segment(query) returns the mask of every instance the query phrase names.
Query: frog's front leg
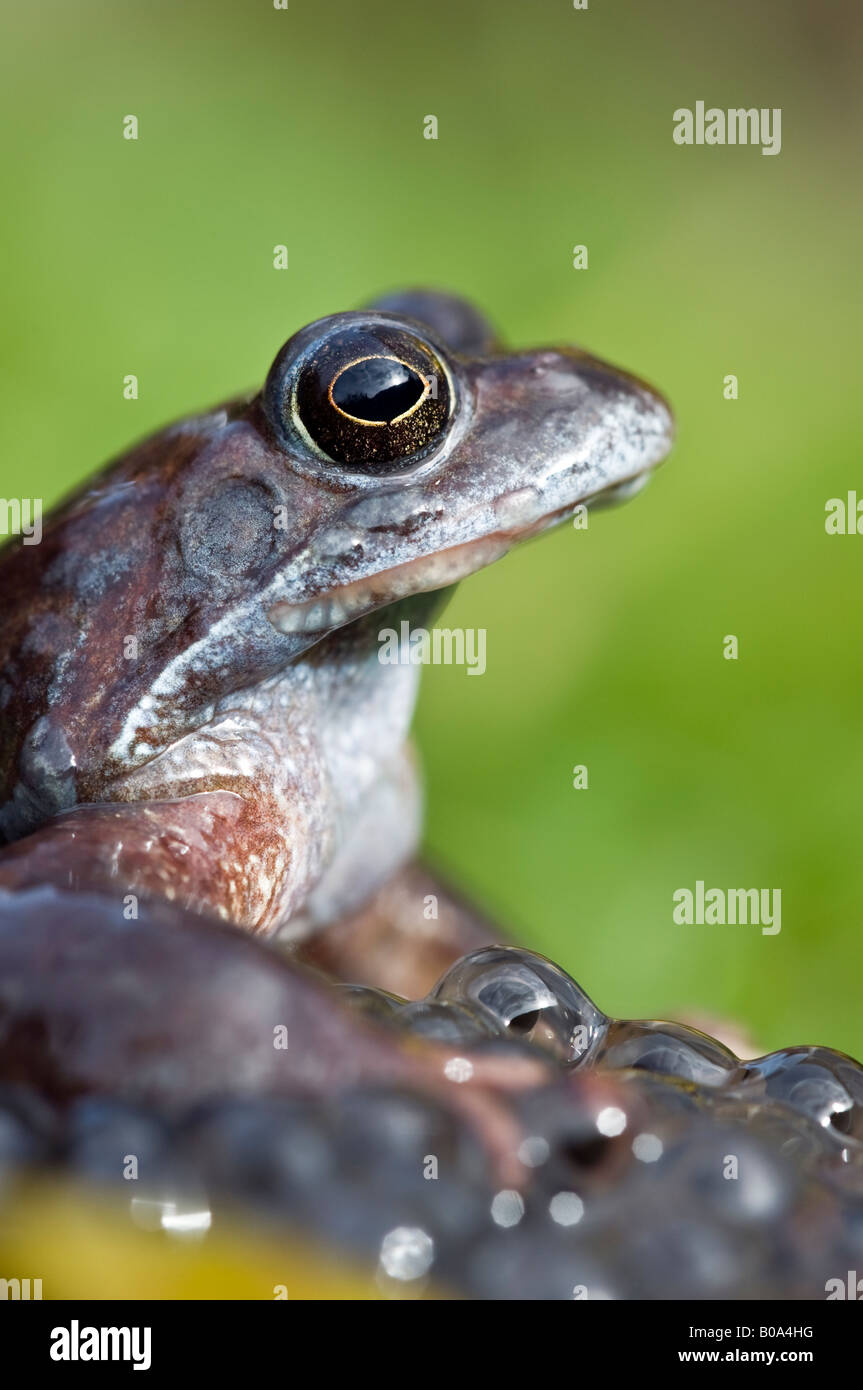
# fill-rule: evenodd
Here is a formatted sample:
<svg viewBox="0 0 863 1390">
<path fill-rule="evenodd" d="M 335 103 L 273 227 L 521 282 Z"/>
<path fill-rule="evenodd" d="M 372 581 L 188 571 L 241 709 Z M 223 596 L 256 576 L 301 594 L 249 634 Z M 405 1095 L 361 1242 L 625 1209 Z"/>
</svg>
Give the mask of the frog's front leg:
<svg viewBox="0 0 863 1390">
<path fill-rule="evenodd" d="M 151 791 L 137 800 L 78 805 L 6 848 L 0 858 L 0 889 L 15 891 L 45 884 L 144 900 L 167 899 L 186 909 L 219 917 L 261 935 L 277 931 L 292 943 L 361 912 L 417 853 L 421 824 L 422 796 L 414 751 L 406 743 L 368 785 L 359 776 L 334 787 L 335 762 L 320 755 L 300 760 L 296 741 L 292 746 L 295 780 L 289 788 L 266 759 L 256 762 L 253 782 L 233 775 L 222 786 L 181 797 L 169 796 L 170 778 L 127 783 L 127 790 Z M 188 766 L 203 756 L 189 739 L 176 757 Z M 216 741 L 212 732 L 207 738 L 209 759 Z"/>
<path fill-rule="evenodd" d="M 286 916 L 319 874 L 326 833 L 289 836 L 290 826 L 275 821 L 265 801 L 258 801 L 229 790 L 216 790 L 175 800 L 83 805 L 58 816 L 41 829 L 7 847 L 0 858 L 0 889 L 13 892 L 51 884 L 58 889 L 107 894 L 116 901 L 129 898 L 129 917 L 137 916 L 137 900 L 167 900 L 196 912 L 213 915 L 256 932 L 267 932 Z"/>
</svg>

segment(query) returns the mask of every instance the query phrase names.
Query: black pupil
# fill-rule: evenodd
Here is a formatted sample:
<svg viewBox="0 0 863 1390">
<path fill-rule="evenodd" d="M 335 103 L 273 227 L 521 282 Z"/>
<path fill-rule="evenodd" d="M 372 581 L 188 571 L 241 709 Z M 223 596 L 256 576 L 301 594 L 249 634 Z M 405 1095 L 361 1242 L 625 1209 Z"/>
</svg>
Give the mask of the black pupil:
<svg viewBox="0 0 863 1390">
<path fill-rule="evenodd" d="M 389 423 L 411 409 L 422 398 L 425 388 L 422 378 L 405 364 L 394 359 L 379 357 L 366 359 L 347 368 L 337 377 L 332 387 L 332 399 L 341 411 L 356 418 L 373 423 Z"/>
</svg>

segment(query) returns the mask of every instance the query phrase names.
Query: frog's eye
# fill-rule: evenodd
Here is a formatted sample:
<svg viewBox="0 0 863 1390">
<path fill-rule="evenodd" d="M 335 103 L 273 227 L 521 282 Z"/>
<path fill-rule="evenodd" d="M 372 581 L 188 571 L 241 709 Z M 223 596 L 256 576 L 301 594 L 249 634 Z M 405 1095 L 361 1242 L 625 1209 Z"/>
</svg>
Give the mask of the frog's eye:
<svg viewBox="0 0 863 1390">
<path fill-rule="evenodd" d="M 452 410 L 452 392 L 449 375 L 433 349 L 416 334 L 396 324 L 377 322 L 344 326 L 319 338 L 299 359 L 275 406 L 299 428 L 329 460 L 353 470 L 379 475 L 397 471 L 422 458 L 444 431 Z"/>
</svg>

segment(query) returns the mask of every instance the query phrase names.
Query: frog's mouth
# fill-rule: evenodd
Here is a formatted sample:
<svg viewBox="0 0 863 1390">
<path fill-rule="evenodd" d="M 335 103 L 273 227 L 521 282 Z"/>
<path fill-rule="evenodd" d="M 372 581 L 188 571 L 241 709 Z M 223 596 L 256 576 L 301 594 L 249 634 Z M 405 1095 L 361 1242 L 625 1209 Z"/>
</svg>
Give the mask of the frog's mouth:
<svg viewBox="0 0 863 1390">
<path fill-rule="evenodd" d="M 505 556 L 514 546 L 570 519 L 581 506 L 597 507 L 625 500 L 645 488 L 651 472 L 645 472 L 539 516 L 423 556 L 411 559 L 337 587 L 330 592 L 299 603 L 281 602 L 270 608 L 267 615 L 271 623 L 283 634 L 324 634 L 342 627 L 372 612 L 413 595 L 433 592 L 452 586 Z M 512 516 L 524 502 L 523 494 L 507 494 L 495 506 L 501 517 Z"/>
</svg>

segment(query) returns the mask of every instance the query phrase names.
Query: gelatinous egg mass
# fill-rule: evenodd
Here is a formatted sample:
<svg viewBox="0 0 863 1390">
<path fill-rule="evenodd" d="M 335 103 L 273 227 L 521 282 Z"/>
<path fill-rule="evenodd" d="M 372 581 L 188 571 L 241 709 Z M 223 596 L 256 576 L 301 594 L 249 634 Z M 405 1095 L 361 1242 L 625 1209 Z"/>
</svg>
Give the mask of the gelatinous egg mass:
<svg viewBox="0 0 863 1390">
<path fill-rule="evenodd" d="M 46 1085 L 41 1031 L 20 1029 L 5 1074 L 0 1047 L 0 1255 L 7 1179 L 21 1171 L 64 1169 L 77 1182 L 98 1183 L 130 1217 L 126 1181 L 130 1154 L 139 1166 L 130 1218 L 175 1238 L 202 1240 L 239 1209 L 277 1231 L 291 1229 L 360 1263 L 387 1297 L 449 1291 L 480 1299 L 811 1299 L 856 1297 L 863 1260 L 863 1069 L 849 1057 L 822 1047 L 795 1047 L 743 1062 L 714 1038 L 682 1024 L 608 1018 L 568 974 L 540 955 L 509 947 L 482 947 L 453 964 L 424 999 L 410 1001 L 367 985 L 334 985 L 300 1021 L 291 1025 L 290 1056 L 305 1070 L 302 1090 L 283 1093 L 273 1078 L 271 1037 L 249 1026 L 244 992 L 223 988 L 238 940 L 230 935 L 206 937 L 210 972 L 190 968 L 182 999 L 152 1031 L 153 1003 L 164 987 L 149 952 L 134 955 L 135 923 L 99 938 L 100 980 L 114 968 L 137 985 L 123 1016 L 100 1008 L 92 995 L 68 1003 L 66 979 L 45 997 L 44 952 L 26 973 L 21 955 L 0 953 L 0 992 L 41 1022 L 55 997 L 73 1009 L 86 1049 L 70 1044 L 52 1062 L 61 1105 Z M 117 1096 L 98 1090 L 98 1063 L 135 1024 L 137 1006 L 149 1042 L 116 1077 Z M 379 1081 L 364 1080 L 357 1061 L 374 1038 L 388 1065 Z M 504 1173 L 490 1160 L 489 1137 L 506 1135 L 521 1170 Z M 256 968 L 274 989 L 284 965 L 277 951 L 261 947 Z M 324 1050 L 336 1026 L 348 1030 L 322 1072 Z M 511 1086 L 528 1062 L 533 1082 Z M 421 1072 L 403 1070 L 405 1057 L 421 1064 Z"/>
</svg>

